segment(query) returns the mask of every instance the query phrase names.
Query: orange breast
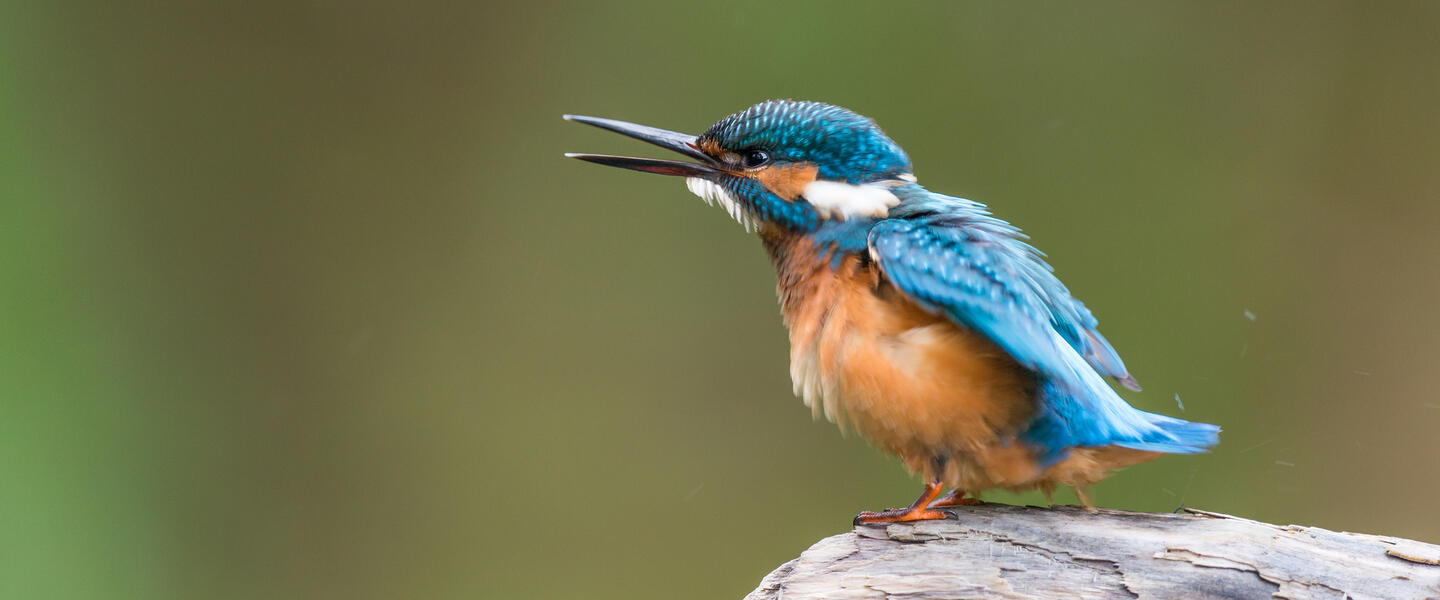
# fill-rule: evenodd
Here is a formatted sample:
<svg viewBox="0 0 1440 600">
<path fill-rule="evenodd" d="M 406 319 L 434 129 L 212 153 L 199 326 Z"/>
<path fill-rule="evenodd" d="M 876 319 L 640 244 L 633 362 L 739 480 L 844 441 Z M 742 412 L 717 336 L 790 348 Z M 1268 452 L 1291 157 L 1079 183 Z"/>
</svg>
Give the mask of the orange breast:
<svg viewBox="0 0 1440 600">
<path fill-rule="evenodd" d="M 944 478 L 948 484 L 975 490 L 992 487 L 1013 487 L 1032 483 L 1040 474 L 1031 451 L 1013 439 L 1035 414 L 1035 384 L 1033 376 L 985 337 L 921 309 L 884 281 L 874 266 L 856 256 L 845 259 L 837 270 L 802 239 L 771 249 L 779 272 L 779 292 L 791 343 L 791 373 L 797 392 L 815 412 L 854 430 L 879 447 L 900 456 L 912 471 Z M 935 472 L 934 457 L 945 457 L 949 462 L 944 472 Z"/>
</svg>

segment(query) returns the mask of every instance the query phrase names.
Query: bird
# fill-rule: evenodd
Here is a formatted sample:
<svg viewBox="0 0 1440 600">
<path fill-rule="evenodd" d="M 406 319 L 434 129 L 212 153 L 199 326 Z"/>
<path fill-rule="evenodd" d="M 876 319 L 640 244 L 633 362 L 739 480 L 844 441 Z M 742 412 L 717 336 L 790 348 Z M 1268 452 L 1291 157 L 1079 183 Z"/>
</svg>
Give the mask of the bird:
<svg viewBox="0 0 1440 600">
<path fill-rule="evenodd" d="M 789 337 L 790 373 L 795 393 L 814 411 L 894 456 L 924 481 L 923 491 L 909 507 L 860 512 L 856 525 L 956 518 L 955 507 L 976 503 L 985 490 L 1041 491 L 1049 498 L 1058 485 L 1072 486 L 1085 508 L 1094 510 L 1087 488 L 1119 469 L 1167 454 L 1197 454 L 1218 443 L 1219 427 L 1138 410 L 1126 402 L 1106 379 L 1137 392 L 1140 388 L 1086 306 L 1072 295 L 1027 236 L 979 202 L 930 191 L 919 183 L 907 154 L 872 120 L 846 108 L 818 102 L 770 99 L 723 118 L 697 136 L 606 118 L 564 114 L 564 119 L 611 131 L 676 152 L 689 161 L 574 153 L 565 156 L 602 165 L 683 178 L 689 190 L 758 235 L 776 271 L 779 303 Z"/>
</svg>

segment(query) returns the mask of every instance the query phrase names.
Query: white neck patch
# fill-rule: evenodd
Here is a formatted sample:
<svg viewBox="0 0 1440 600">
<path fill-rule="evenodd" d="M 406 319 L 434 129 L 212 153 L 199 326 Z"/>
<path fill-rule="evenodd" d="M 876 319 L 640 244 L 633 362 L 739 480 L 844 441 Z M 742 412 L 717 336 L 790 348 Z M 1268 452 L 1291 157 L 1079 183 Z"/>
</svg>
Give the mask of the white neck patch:
<svg viewBox="0 0 1440 600">
<path fill-rule="evenodd" d="M 900 200 L 889 188 L 898 182 L 857 184 L 835 181 L 815 180 L 806 185 L 801 196 L 813 207 L 822 218 L 846 220 L 851 218 L 868 217 L 883 218 L 888 216 L 888 210 L 899 204 Z M 712 181 L 688 176 L 685 181 L 688 189 L 710 205 L 719 205 L 748 231 L 758 230 L 758 222 L 746 207 L 739 202 L 723 187 Z M 908 173 L 900 176 L 901 180 L 913 182 L 915 177 Z"/>
<path fill-rule="evenodd" d="M 823 219 L 838 218 L 842 220 L 859 217 L 887 217 L 889 208 L 899 205 L 900 199 L 883 184 L 851 184 L 839 181 L 816 180 L 806 185 L 802 194 L 805 200 L 813 206 Z"/>
<path fill-rule="evenodd" d="M 740 204 L 729 192 L 717 183 L 707 180 L 694 177 L 686 177 L 686 185 L 689 190 L 710 205 L 719 205 L 749 232 L 757 230 L 758 226 L 754 218 L 745 207 Z"/>
</svg>

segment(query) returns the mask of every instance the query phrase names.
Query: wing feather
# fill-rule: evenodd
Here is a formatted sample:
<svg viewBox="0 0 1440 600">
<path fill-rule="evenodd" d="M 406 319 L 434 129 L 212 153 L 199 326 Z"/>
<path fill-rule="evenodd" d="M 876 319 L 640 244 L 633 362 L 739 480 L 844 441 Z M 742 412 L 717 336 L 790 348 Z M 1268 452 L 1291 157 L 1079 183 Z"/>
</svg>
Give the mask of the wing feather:
<svg viewBox="0 0 1440 600">
<path fill-rule="evenodd" d="M 989 338 L 1025 367 L 1036 372 L 1043 380 L 1042 414 L 1032 428 L 1047 439 L 1041 441 L 1059 453 L 1064 446 L 1113 444 L 1195 453 L 1214 443 L 1216 428 L 1138 411 L 1126 403 L 1102 378 L 1112 376 L 1131 389 L 1139 389 L 1113 348 L 1098 331 L 1096 318 L 1057 280 L 1048 264 L 1015 227 L 989 215 L 984 206 L 967 200 L 924 193 L 922 200 L 904 203 L 870 230 L 867 240 L 870 254 L 886 277 L 911 300 Z"/>
</svg>

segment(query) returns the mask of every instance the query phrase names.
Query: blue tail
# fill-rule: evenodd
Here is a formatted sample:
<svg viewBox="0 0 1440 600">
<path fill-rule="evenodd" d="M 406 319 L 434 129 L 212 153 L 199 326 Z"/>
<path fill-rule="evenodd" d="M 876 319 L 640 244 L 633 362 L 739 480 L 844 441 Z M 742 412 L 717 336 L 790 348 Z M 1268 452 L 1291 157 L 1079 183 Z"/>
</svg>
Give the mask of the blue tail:
<svg viewBox="0 0 1440 600">
<path fill-rule="evenodd" d="M 1068 388 L 1052 380 L 1043 384 L 1039 392 L 1038 415 L 1020 436 L 1023 441 L 1041 450 L 1041 462 L 1047 466 L 1064 458 L 1072 447 L 1099 446 L 1118 446 L 1137 450 L 1168 453 L 1189 454 L 1203 452 L 1218 442 L 1219 427 L 1209 424 L 1192 422 L 1137 410 L 1126 403 L 1109 387 L 1088 389 L 1083 400 Z"/>
<path fill-rule="evenodd" d="M 1210 447 L 1218 443 L 1219 427 L 1211 424 L 1192 422 L 1152 413 L 1137 411 L 1144 415 L 1157 427 L 1157 431 L 1146 435 L 1137 440 L 1125 440 L 1112 442 L 1113 445 L 1139 450 L 1168 453 L 1189 454 L 1204 452 Z"/>
</svg>

